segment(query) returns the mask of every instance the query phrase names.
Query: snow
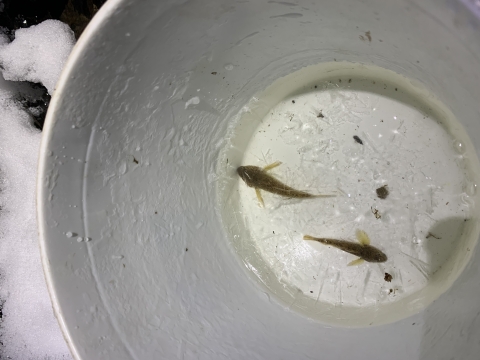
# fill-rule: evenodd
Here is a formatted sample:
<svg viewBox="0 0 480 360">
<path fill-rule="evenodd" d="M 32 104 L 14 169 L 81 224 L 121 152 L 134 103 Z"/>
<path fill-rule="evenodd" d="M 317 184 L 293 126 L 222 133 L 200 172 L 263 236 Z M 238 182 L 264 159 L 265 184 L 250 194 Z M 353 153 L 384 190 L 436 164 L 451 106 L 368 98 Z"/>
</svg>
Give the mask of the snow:
<svg viewBox="0 0 480 360">
<path fill-rule="evenodd" d="M 24 81 L 29 81 L 43 84 L 47 89 L 50 94 L 53 94 L 54 88 L 63 67 L 72 49 L 75 42 L 73 31 L 65 24 L 56 20 L 47 20 L 37 25 L 29 28 L 16 30 L 15 34 L 15 38 L 10 44 L 2 46 L 0 53 L 0 63 L 3 68 L 3 76 L 5 80 Z M 6 40 L 1 39 L 0 44 Z"/>
<path fill-rule="evenodd" d="M 31 117 L 16 99 L 18 90 L 28 91 L 28 85 L 6 81 L 0 76 L 0 275 L 0 306 L 3 302 L 3 317 L 0 321 L 0 359 L 9 359 L 33 360 L 42 359 L 72 359 L 53 312 L 42 269 L 38 243 L 35 203 L 35 189 L 38 152 L 42 133 L 33 126 Z M 0 33 L 0 62 L 4 68 L 3 76 L 9 80 L 41 82 L 51 94 L 74 43 L 72 31 L 66 25 L 58 21 L 48 20 L 38 25 L 16 31 L 14 41 L 8 44 L 8 38 Z"/>
</svg>

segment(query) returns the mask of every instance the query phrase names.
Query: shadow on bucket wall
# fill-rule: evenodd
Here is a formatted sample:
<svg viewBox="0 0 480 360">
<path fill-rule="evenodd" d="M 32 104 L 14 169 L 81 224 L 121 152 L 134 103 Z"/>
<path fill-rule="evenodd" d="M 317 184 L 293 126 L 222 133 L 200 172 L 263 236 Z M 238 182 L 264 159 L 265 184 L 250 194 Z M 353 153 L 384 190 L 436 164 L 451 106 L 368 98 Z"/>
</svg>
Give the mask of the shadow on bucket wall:
<svg viewBox="0 0 480 360">
<path fill-rule="evenodd" d="M 423 313 L 423 335 L 420 346 L 420 359 L 427 360 L 463 360 L 478 359 L 480 352 L 480 280 L 479 276 L 480 270 L 479 264 L 471 261 L 463 272 L 448 291 L 430 305 Z M 438 223 L 430 230 L 426 248 L 431 255 L 431 261 L 432 269 L 436 269 L 448 260 L 448 257 L 454 252 L 455 241 L 459 240 L 466 227 L 467 221 L 463 218 L 448 218 Z M 476 245 L 472 259 L 476 258 L 480 249 Z"/>
</svg>

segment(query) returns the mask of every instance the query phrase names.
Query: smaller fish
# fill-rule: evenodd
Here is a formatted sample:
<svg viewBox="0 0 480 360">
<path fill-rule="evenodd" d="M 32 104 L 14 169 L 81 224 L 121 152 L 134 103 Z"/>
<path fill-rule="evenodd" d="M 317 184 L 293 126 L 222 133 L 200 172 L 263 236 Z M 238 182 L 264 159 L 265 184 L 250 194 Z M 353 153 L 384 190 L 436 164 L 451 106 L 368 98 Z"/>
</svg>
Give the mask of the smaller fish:
<svg viewBox="0 0 480 360">
<path fill-rule="evenodd" d="M 307 198 L 324 197 L 335 196 L 333 195 L 314 195 L 307 192 L 295 189 L 286 185 L 267 173 L 270 170 L 282 164 L 278 161 L 263 168 L 255 166 L 241 166 L 237 168 L 237 172 L 247 186 L 255 188 L 257 197 L 261 205 L 264 206 L 264 202 L 260 192 L 262 190 L 289 198 Z"/>
<path fill-rule="evenodd" d="M 370 240 L 367 234 L 361 230 L 356 230 L 356 236 L 359 242 L 352 242 L 348 241 L 313 237 L 309 235 L 304 235 L 303 239 L 316 241 L 326 245 L 332 246 L 349 253 L 358 256 L 358 259 L 351 261 L 348 266 L 358 265 L 365 261 L 375 263 L 381 263 L 387 261 L 387 256 L 380 250 L 370 245 Z"/>
</svg>

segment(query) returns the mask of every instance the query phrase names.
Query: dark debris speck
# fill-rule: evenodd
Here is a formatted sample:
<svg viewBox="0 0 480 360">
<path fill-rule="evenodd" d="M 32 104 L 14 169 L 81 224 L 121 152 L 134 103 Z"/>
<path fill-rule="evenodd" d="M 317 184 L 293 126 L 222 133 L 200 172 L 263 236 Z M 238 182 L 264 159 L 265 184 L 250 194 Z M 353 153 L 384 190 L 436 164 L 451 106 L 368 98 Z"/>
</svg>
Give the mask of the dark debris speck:
<svg viewBox="0 0 480 360">
<path fill-rule="evenodd" d="M 382 199 L 386 199 L 389 194 L 388 186 L 387 185 L 383 185 L 383 186 L 376 189 L 376 193 L 378 197 L 378 198 Z"/>
<path fill-rule="evenodd" d="M 440 237 L 439 237 L 430 232 L 429 231 L 426 237 L 426 239 L 428 239 L 432 237 L 438 240 L 442 238 Z"/>
<path fill-rule="evenodd" d="M 0 325 L 3 317 L 3 307 L 5 303 L 5 300 L 4 299 L 0 299 Z M 0 344 L 0 345 L 4 345 L 2 344 Z"/>
<path fill-rule="evenodd" d="M 358 143 L 362 145 L 363 145 L 363 141 L 356 135 L 352 137 L 354 138 L 353 139 Z"/>
<path fill-rule="evenodd" d="M 387 282 L 391 282 L 393 277 L 392 276 L 391 274 L 387 273 L 385 273 L 384 280 Z"/>
</svg>

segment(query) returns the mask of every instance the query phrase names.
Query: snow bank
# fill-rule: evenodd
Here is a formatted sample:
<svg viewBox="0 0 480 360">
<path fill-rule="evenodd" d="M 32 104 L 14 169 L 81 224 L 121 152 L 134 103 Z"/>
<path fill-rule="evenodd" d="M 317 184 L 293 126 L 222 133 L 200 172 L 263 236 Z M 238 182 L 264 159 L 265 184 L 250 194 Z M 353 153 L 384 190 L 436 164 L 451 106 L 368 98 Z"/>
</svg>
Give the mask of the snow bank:
<svg viewBox="0 0 480 360">
<path fill-rule="evenodd" d="M 54 88 L 63 67 L 72 49 L 75 42 L 73 31 L 65 24 L 56 20 L 47 20 L 39 24 L 29 28 L 16 30 L 14 41 L 6 45 L 1 45 L 5 40 L 0 39 L 0 64 L 4 70 L 2 71 L 4 79 L 16 81 L 28 81 L 42 83 L 47 89 L 50 94 L 53 94 Z"/>
<path fill-rule="evenodd" d="M 38 360 L 72 359 L 54 316 L 43 273 L 39 251 L 35 204 L 37 163 L 41 132 L 33 126 L 31 117 L 16 99 L 20 84 L 6 81 L 0 75 L 0 305 L 3 315 L 0 323 L 0 359 Z M 66 25 L 57 21 L 48 20 L 36 26 L 16 31 L 14 41 L 10 43 L 5 36 L 0 35 L 0 64 L 4 67 L 3 76 L 12 80 L 40 82 L 52 93 L 56 83 L 74 42 L 73 34 Z M 27 84 L 22 84 L 23 91 L 28 88 Z"/>
</svg>

